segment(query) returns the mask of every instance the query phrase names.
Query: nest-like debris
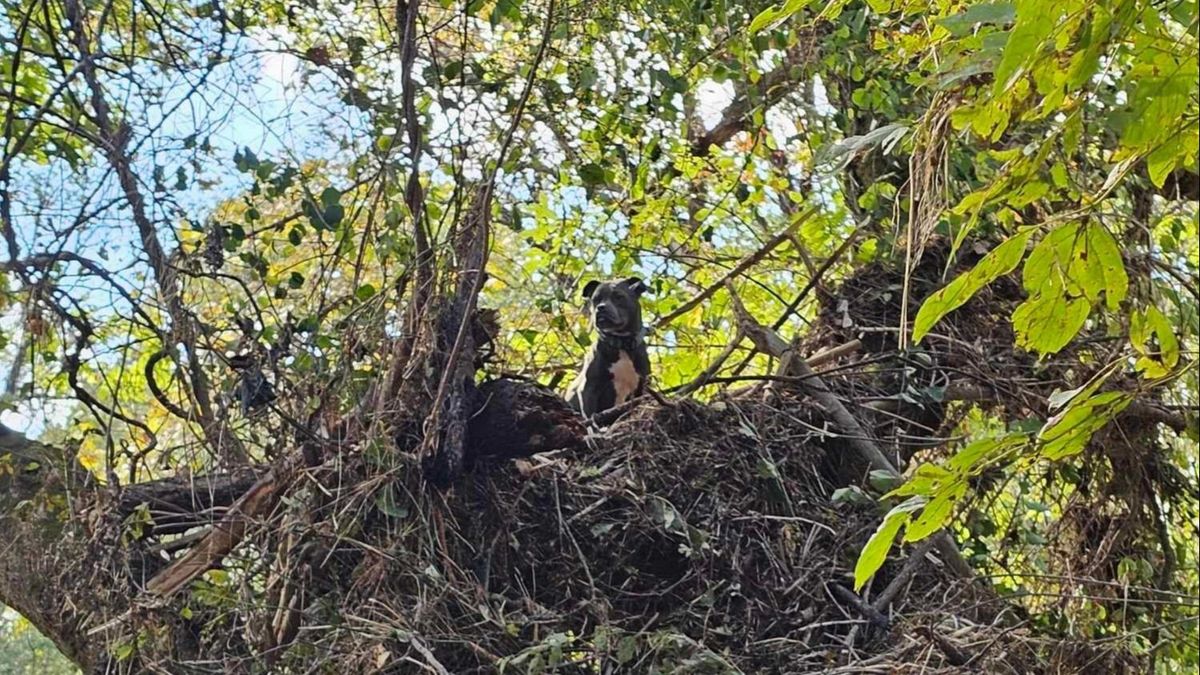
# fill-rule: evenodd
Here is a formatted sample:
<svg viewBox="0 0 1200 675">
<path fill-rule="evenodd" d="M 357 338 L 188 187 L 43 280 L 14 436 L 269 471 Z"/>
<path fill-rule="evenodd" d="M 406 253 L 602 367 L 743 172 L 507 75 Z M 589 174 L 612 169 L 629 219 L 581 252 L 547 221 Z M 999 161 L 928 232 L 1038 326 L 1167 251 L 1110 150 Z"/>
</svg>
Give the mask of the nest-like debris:
<svg viewBox="0 0 1200 675">
<path fill-rule="evenodd" d="M 785 391 L 770 390 L 753 398 L 727 398 L 711 404 L 641 405 L 609 428 L 589 436 L 586 447 L 518 459 L 482 460 L 449 494 L 422 488 L 415 460 L 382 472 L 365 457 L 353 471 L 362 481 L 324 489 L 327 500 L 311 517 L 306 593 L 318 597 L 307 606 L 297 642 L 283 659 L 322 660 L 335 672 L 418 672 L 414 662 L 436 673 L 494 672 L 507 662 L 514 672 L 679 672 L 803 673 L 808 672 L 960 672 L 965 665 L 984 672 L 1036 672 L 1054 670 L 1054 654 L 1068 647 L 1041 648 L 1008 623 L 998 604 L 977 586 L 954 580 L 933 556 L 923 559 L 889 605 L 874 613 L 851 598 L 853 562 L 879 518 L 873 504 L 832 501 L 827 456 L 850 451 L 822 434 L 822 414 L 809 400 Z M 864 597 L 868 604 L 898 574 L 904 560 L 886 564 Z"/>
<path fill-rule="evenodd" d="M 608 427 L 589 431 L 554 393 L 520 381 L 498 380 L 468 391 L 467 471 L 448 491 L 432 490 L 424 480 L 418 440 L 404 433 L 349 448 L 288 482 L 278 508 L 222 563 L 255 591 L 233 605 L 189 603 L 205 654 L 228 653 L 227 670 L 264 660 L 272 667 L 308 671 L 315 663 L 328 672 L 577 672 L 581 673 L 726 672 L 762 673 L 1115 672 L 1135 666 L 1118 646 L 1043 639 L 1027 631 L 1008 605 L 979 583 L 959 579 L 926 547 L 898 547 L 860 596 L 852 592 L 855 560 L 881 517 L 874 499 L 833 499 L 834 491 L 865 476 L 864 464 L 820 407 L 786 380 L 719 397 L 709 403 L 640 401 Z M 1036 364 L 1033 357 L 1013 349 L 1008 318 L 1022 291 L 1012 278 L 1000 280 L 943 321 L 921 349 L 931 355 L 924 368 L 943 379 L 917 385 L 944 389 L 948 380 L 978 384 L 991 399 L 987 406 L 1036 411 L 1053 388 L 1076 384 L 1078 360 Z M 862 352 L 823 379 L 861 416 L 873 414 L 863 400 L 909 386 L 911 355 L 894 353 L 903 282 L 881 265 L 863 268 L 828 298 L 801 350 L 862 340 Z M 949 251 L 932 245 L 911 278 L 911 311 L 936 287 Z M 924 424 L 933 432 L 950 424 L 941 405 Z M 883 442 L 892 431 L 870 418 L 868 430 Z M 896 452 L 892 460 L 902 467 L 907 453 Z M 950 268 L 972 264 L 969 254 Z"/>
</svg>

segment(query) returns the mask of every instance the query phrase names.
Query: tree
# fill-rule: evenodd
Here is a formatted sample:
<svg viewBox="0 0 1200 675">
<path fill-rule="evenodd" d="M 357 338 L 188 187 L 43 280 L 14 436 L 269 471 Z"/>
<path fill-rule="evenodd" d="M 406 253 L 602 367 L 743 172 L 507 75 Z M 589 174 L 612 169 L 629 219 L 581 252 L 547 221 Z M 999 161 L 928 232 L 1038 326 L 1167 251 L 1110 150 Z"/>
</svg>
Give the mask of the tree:
<svg viewBox="0 0 1200 675">
<path fill-rule="evenodd" d="M 0 524 L 11 553 L 0 560 L 0 595 L 85 671 L 366 670 L 620 669 L 804 670 L 869 653 L 902 667 L 925 644 L 945 669 L 1002 658 L 1013 669 L 1103 663 L 1169 670 L 1196 664 L 1197 554 L 1196 353 L 1200 112 L 1196 2 L 734 2 L 400 2 L 395 5 L 15 0 L 3 4 L 4 146 L 0 174 L 6 353 L 12 354 L 5 401 L 26 421 L 56 401 L 39 434 L 0 433 Z M 598 273 L 646 277 L 657 392 L 608 415 L 598 437 L 553 395 L 591 337 L 573 308 L 580 280 Z M 939 624 L 953 615 L 979 627 L 954 641 Z"/>
</svg>

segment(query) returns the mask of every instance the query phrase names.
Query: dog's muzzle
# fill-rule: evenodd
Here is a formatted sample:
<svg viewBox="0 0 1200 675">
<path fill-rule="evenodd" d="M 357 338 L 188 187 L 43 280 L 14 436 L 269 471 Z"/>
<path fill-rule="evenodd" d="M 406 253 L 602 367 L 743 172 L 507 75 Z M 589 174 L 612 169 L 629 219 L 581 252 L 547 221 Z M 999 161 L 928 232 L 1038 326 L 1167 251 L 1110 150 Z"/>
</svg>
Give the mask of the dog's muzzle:
<svg viewBox="0 0 1200 675">
<path fill-rule="evenodd" d="M 603 332 L 619 332 L 624 329 L 626 323 L 622 318 L 617 310 L 610 305 L 602 304 L 595 308 L 594 317 L 594 321 L 596 328 Z"/>
</svg>

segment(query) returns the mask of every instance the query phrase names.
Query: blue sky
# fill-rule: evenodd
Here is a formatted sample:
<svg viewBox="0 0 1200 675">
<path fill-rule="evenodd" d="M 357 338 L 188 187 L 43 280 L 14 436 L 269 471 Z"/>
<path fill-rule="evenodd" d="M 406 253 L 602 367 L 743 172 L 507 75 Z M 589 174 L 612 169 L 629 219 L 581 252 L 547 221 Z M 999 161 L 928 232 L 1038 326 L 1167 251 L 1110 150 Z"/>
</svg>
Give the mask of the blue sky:
<svg viewBox="0 0 1200 675">
<path fill-rule="evenodd" d="M 136 173 L 141 177 L 148 210 L 158 226 L 160 238 L 169 249 L 175 246 L 174 230 L 181 223 L 172 207 L 177 205 L 189 219 L 202 223 L 222 201 L 238 195 L 247 188 L 248 178 L 234 169 L 233 156 L 239 148 L 248 147 L 261 157 L 287 157 L 296 162 L 311 157 L 332 157 L 343 151 L 322 129 L 341 120 L 319 102 L 337 98 L 328 86 L 315 81 L 300 87 L 298 59 L 288 54 L 266 51 L 267 45 L 251 37 L 233 46 L 231 62 L 217 68 L 205 84 L 196 87 L 197 76 L 143 73 L 149 84 L 162 87 L 163 94 L 153 107 L 129 110 L 129 118 L 160 127 L 152 136 L 153 142 L 182 139 L 199 127 L 208 126 L 206 136 L 213 149 L 211 156 L 142 143 L 135 158 Z M 60 159 L 41 165 L 24 159 L 13 163 L 13 224 L 24 253 L 47 251 L 49 244 L 37 219 L 56 213 L 55 230 L 79 213 L 120 197 L 119 188 L 98 156 L 90 167 L 78 175 Z M 139 248 L 128 210 L 113 208 L 93 220 L 69 241 L 68 248 L 100 261 L 132 287 L 154 290 L 134 276 L 145 269 L 135 263 Z M 50 423 L 62 423 L 74 401 L 33 401 L 0 413 L 0 421 L 11 428 L 36 436 Z M 109 294 L 102 281 L 81 277 L 68 289 L 75 299 L 100 310 L 124 312 L 121 301 Z M 12 311 L 0 316 L 0 329 L 10 336 L 10 344 L 0 355 L 0 362 L 11 365 L 20 335 L 21 315 Z M 109 79 L 109 98 L 131 105 L 141 100 L 115 79 Z M 170 190 L 157 195 L 150 182 L 159 162 Z M 187 187 L 175 189 L 175 173 L 180 166 L 187 172 Z M 146 139 L 145 129 L 135 127 L 135 142 Z M 217 114 L 224 118 L 214 125 L 207 125 Z M 194 157 L 199 163 L 199 174 L 189 160 Z M 7 26 L 0 26 L 0 35 L 8 34 Z"/>
</svg>

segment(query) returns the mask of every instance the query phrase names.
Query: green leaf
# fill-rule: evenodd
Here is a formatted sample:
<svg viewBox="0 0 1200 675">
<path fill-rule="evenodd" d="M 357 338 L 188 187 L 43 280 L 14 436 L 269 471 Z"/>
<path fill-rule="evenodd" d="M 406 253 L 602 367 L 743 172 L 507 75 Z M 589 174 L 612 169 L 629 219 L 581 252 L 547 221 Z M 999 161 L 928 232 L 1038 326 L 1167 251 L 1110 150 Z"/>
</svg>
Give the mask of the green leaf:
<svg viewBox="0 0 1200 675">
<path fill-rule="evenodd" d="M 277 165 L 273 162 L 269 160 L 264 160 L 257 166 L 254 172 L 258 179 L 263 180 L 267 179 L 275 169 Z"/>
<path fill-rule="evenodd" d="M 234 164 L 238 171 L 247 173 L 256 171 L 259 165 L 259 161 L 255 154 L 247 147 L 244 147 L 240 150 L 235 152 L 234 159 Z"/>
<path fill-rule="evenodd" d="M 1148 155 L 1146 161 L 1149 178 L 1156 188 L 1162 188 L 1167 177 L 1175 167 L 1178 154 L 1177 149 L 1173 144 L 1163 144 Z"/>
<path fill-rule="evenodd" d="M 753 35 L 762 31 L 774 28 L 810 4 L 812 0 L 789 0 L 781 5 L 774 5 L 759 13 L 751 22 L 748 29 L 748 34 Z"/>
<path fill-rule="evenodd" d="M 836 143 L 825 147 L 818 151 L 815 161 L 817 165 L 829 165 L 831 171 L 839 171 L 843 168 L 861 152 L 880 145 L 885 153 L 890 152 L 895 145 L 907 135 L 910 130 L 905 124 L 894 123 L 882 126 L 862 135 L 852 136 Z M 859 89 L 855 93 L 865 90 Z"/>
<path fill-rule="evenodd" d="M 1083 391 L 1088 385 L 1069 390 L 1056 390 L 1048 397 L 1047 404 L 1048 410 L 1052 412 L 1063 407 Z"/>
<path fill-rule="evenodd" d="M 932 496 L 944 482 L 954 480 L 955 474 L 938 465 L 925 462 L 918 466 L 910 479 L 884 496 L 886 498 L 902 496 Z"/>
<path fill-rule="evenodd" d="M 1069 224 L 1058 227 L 1041 240 L 1030 254 L 1024 268 L 1024 285 L 1030 296 L 1014 313 L 1012 318 L 1019 347 L 1044 354 L 1055 353 L 1063 348 L 1081 329 L 1093 305 L 1103 298 L 1111 309 L 1117 309 L 1127 294 L 1128 280 L 1117 244 L 1108 231 L 1100 225 L 1095 223 L 1084 226 Z"/>
<path fill-rule="evenodd" d="M 603 167 L 594 163 L 589 163 L 579 168 L 579 175 L 581 180 L 587 185 L 597 185 L 605 182 L 605 173 Z"/>
<path fill-rule="evenodd" d="M 1044 42 L 1049 38 L 1063 13 L 1069 9 L 1069 3 L 1046 3 L 1041 0 L 1018 0 L 1015 5 L 1015 24 L 1011 32 L 1002 57 L 994 72 L 995 76 L 992 94 L 997 98 L 1005 96 L 1012 87 L 1016 79 L 1040 53 Z"/>
<path fill-rule="evenodd" d="M 1180 353 L 1179 343 L 1168 320 L 1157 307 L 1149 305 L 1144 312 L 1135 312 L 1131 318 L 1130 341 L 1139 356 L 1134 367 L 1146 377 L 1153 379 L 1167 376 L 1178 364 Z M 1151 333 L 1157 341 L 1158 349 L 1152 349 L 1148 344 Z"/>
<path fill-rule="evenodd" d="M 365 301 L 376 295 L 377 291 L 375 287 L 368 283 L 360 286 L 356 289 L 355 294 L 356 298 L 360 301 Z"/>
<path fill-rule="evenodd" d="M 328 187 L 322 191 L 320 198 L 322 205 L 327 208 L 335 204 L 339 204 L 342 194 L 340 191 L 333 187 Z"/>
<path fill-rule="evenodd" d="M 1084 298 L 1070 299 L 1059 293 L 1048 295 L 1040 295 L 1023 302 L 1013 313 L 1012 322 L 1017 335 L 1016 344 L 1024 349 L 1045 355 L 1058 352 L 1070 342 L 1083 326 L 1090 311 L 1090 303 Z"/>
<path fill-rule="evenodd" d="M 1002 456 L 1007 451 L 1026 441 L 1026 434 L 1015 433 L 1003 437 L 983 439 L 972 442 L 960 450 L 948 460 L 947 464 L 951 470 L 969 475 L 978 475 L 988 464 Z"/>
<path fill-rule="evenodd" d="M 918 497 L 914 497 L 890 510 L 862 550 L 855 565 L 855 592 L 860 591 L 865 584 L 882 566 L 896 536 L 900 530 L 912 517 L 912 513 L 924 505 L 925 499 Z"/>
<path fill-rule="evenodd" d="M 953 515 L 954 506 L 967 491 L 967 482 L 959 481 L 950 485 L 925 506 L 920 515 L 906 526 L 903 539 L 906 543 L 919 541 L 933 534 L 944 527 L 950 520 Z"/>
<path fill-rule="evenodd" d="M 326 229 L 323 217 L 323 213 L 316 203 L 309 199 L 305 199 L 302 204 L 302 212 L 308 219 L 313 228 L 319 232 Z"/>
<path fill-rule="evenodd" d="M 1098 223 L 1091 223 L 1087 228 L 1086 251 L 1087 255 L 1086 260 L 1091 272 L 1088 279 L 1099 280 L 1098 284 L 1093 283 L 1093 287 L 1103 291 L 1107 305 L 1110 310 L 1116 311 L 1126 296 L 1128 288 L 1128 278 L 1119 247 L 1109 231 Z M 1098 295 L 1094 292 L 1090 295 L 1094 298 Z"/>
<path fill-rule="evenodd" d="M 872 503 L 873 499 L 864 492 L 861 488 L 852 485 L 836 489 L 831 496 L 832 503 L 840 503 L 863 504 Z"/>
<path fill-rule="evenodd" d="M 578 80 L 578 85 L 580 89 L 588 90 L 594 87 L 598 79 L 598 72 L 591 64 L 586 64 L 581 68 Z"/>
<path fill-rule="evenodd" d="M 918 342 L 947 314 L 965 303 L 976 293 L 986 285 L 1012 271 L 1024 255 L 1027 244 L 1034 230 L 1027 230 L 1009 239 L 992 250 L 969 272 L 962 274 L 945 287 L 931 295 L 923 302 L 914 322 L 913 341 Z"/>
<path fill-rule="evenodd" d="M 1132 396 L 1123 392 L 1111 391 L 1092 396 L 1082 401 L 1075 402 L 1065 410 L 1048 421 L 1039 434 L 1040 454 L 1048 460 L 1055 461 L 1081 452 L 1094 433 L 1107 424 L 1131 402 Z"/>
<path fill-rule="evenodd" d="M 1024 268 L 1023 283 L 1027 291 L 1032 295 L 1060 292 L 1064 288 L 1074 295 L 1082 295 L 1082 290 L 1071 278 L 1071 261 L 1075 244 L 1078 238 L 1078 224 L 1068 224 L 1056 228 L 1040 240 L 1031 252 Z"/>
<path fill-rule="evenodd" d="M 113 654 L 117 661 L 126 661 L 134 654 L 135 648 L 135 644 L 131 642 L 129 643 L 121 643 L 113 650 Z"/>
<path fill-rule="evenodd" d="M 344 208 L 339 204 L 335 203 L 326 207 L 322 214 L 322 218 L 324 222 L 326 229 L 333 229 L 340 225 L 344 217 Z"/>
<path fill-rule="evenodd" d="M 869 482 L 872 488 L 879 492 L 887 492 L 896 488 L 903 479 L 890 470 L 872 470 L 869 474 Z"/>
<path fill-rule="evenodd" d="M 409 514 L 409 509 L 397 503 L 395 496 L 395 490 L 391 484 L 385 484 L 376 494 L 375 499 L 375 503 L 380 512 L 389 517 L 394 518 L 406 518 Z"/>
<path fill-rule="evenodd" d="M 1025 531 L 1022 536 L 1025 543 L 1036 545 L 1043 545 L 1047 543 L 1047 540 L 1043 536 L 1036 532 L 1030 531 Z"/>
<path fill-rule="evenodd" d="M 995 3 L 983 3 L 969 6 L 966 10 L 950 16 L 939 19 L 935 22 L 945 28 L 957 37 L 969 34 L 977 24 L 990 24 L 1005 25 L 1011 23 L 1015 17 L 1015 9 L 1012 3 L 1004 2 Z"/>
</svg>

